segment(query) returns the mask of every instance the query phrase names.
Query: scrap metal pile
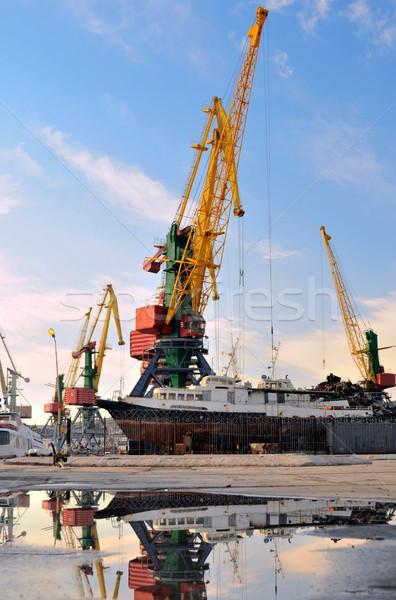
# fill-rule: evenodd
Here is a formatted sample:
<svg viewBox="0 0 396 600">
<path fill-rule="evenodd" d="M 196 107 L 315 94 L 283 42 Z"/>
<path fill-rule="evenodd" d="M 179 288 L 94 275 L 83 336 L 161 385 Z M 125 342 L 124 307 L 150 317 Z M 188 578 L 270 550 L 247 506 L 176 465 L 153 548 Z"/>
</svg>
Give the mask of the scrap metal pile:
<svg viewBox="0 0 396 600">
<path fill-rule="evenodd" d="M 342 381 L 340 377 L 330 373 L 325 380 L 317 385 L 313 390 L 317 391 L 334 392 L 338 397 L 348 399 L 351 406 L 372 406 L 374 412 L 376 416 L 385 415 L 392 415 L 396 416 L 396 407 L 387 393 L 383 392 L 368 390 L 360 384 L 349 381 Z"/>
</svg>

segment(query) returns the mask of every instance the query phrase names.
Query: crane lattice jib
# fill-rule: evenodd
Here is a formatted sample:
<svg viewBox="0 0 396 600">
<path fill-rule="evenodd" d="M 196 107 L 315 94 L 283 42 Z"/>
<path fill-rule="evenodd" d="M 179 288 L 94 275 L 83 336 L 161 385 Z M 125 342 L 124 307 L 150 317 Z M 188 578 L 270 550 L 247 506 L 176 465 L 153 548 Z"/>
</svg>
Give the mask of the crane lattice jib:
<svg viewBox="0 0 396 600">
<path fill-rule="evenodd" d="M 105 288 L 105 292 L 101 302 L 99 304 L 99 310 L 88 339 L 87 344 L 91 342 L 94 331 L 99 320 L 100 315 L 104 306 L 106 309 L 106 314 L 95 362 L 95 375 L 93 378 L 93 385 L 96 392 L 98 391 L 99 382 L 101 374 L 105 352 L 111 314 L 112 312 L 116 326 L 119 340 L 118 345 L 125 345 L 122 336 L 117 298 L 111 284 L 110 284 Z"/>
<path fill-rule="evenodd" d="M 66 389 L 74 387 L 78 379 L 79 375 L 79 368 L 80 364 L 81 354 L 77 357 L 72 357 L 69 369 L 66 376 L 64 380 L 64 386 Z M 75 348 L 75 354 L 84 346 L 92 308 L 91 306 L 88 311 L 85 315 L 85 319 L 81 330 L 80 335 Z"/>
<path fill-rule="evenodd" d="M 342 316 L 344 326 L 351 355 L 363 379 L 372 381 L 375 385 L 376 381 L 374 374 L 374 370 L 367 349 L 365 339 L 360 327 L 347 291 L 340 272 L 334 255 L 329 242 L 332 237 L 325 232 L 325 228 L 322 225 L 321 229 L 326 249 L 335 288 Z"/>
<path fill-rule="evenodd" d="M 231 204 L 234 204 L 234 214 L 239 217 L 243 216 L 244 212 L 241 206 L 236 178 L 250 98 L 262 28 L 269 12 L 261 7 L 257 11 L 256 24 L 249 30 L 248 35 L 251 39 L 228 113 L 226 115 L 219 98 L 215 97 L 209 114 L 216 114 L 217 126 L 213 133 L 212 147 L 208 170 L 202 194 L 196 210 L 186 246 L 181 260 L 166 319 L 166 324 L 171 321 L 187 295 L 191 296 L 192 308 L 196 313 L 202 315 L 211 294 L 214 300 L 218 299 L 216 284 L 216 277 L 221 265 L 229 220 Z M 176 219 L 180 225 L 186 206 L 185 199 Z M 203 141 L 205 144 L 208 128 L 206 126 Z M 186 188 L 191 190 L 191 182 Z M 202 141 L 199 150 L 202 154 Z M 192 170 L 195 177 L 196 168 Z"/>
</svg>

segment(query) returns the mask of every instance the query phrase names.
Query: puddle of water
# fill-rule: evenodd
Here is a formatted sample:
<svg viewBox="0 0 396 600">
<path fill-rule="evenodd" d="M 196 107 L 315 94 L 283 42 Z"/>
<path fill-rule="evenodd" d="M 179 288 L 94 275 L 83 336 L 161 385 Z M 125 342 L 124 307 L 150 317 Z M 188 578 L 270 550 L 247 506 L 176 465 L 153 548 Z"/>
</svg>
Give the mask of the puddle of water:
<svg viewBox="0 0 396 600">
<path fill-rule="evenodd" d="M 222 600 L 303 599 L 318 600 L 352 598 L 394 598 L 396 594 L 396 578 L 393 557 L 396 549 L 395 504 L 364 500 L 263 498 L 240 496 L 161 492 L 119 492 L 115 494 L 87 491 L 36 491 L 0 493 L 0 530 L 1 598 L 25 598 L 41 600 L 92 597 L 143 600 Z"/>
</svg>

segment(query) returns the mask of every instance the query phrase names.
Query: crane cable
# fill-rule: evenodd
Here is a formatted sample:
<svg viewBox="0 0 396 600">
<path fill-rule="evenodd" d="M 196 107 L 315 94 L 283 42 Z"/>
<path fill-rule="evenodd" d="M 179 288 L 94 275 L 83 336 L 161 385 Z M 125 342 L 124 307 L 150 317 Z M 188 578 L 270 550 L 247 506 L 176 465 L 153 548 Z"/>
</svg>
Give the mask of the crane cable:
<svg viewBox="0 0 396 600">
<path fill-rule="evenodd" d="M 244 219 L 242 218 L 238 220 L 238 242 L 239 254 L 238 258 L 239 268 L 239 285 L 238 306 L 239 310 L 238 319 L 239 321 L 238 326 L 241 352 L 240 353 L 240 371 L 242 376 L 245 377 L 245 359 L 244 344 L 245 302 L 245 288 L 244 265 Z"/>
<path fill-rule="evenodd" d="M 321 304 L 322 336 L 322 367 L 324 371 L 326 367 L 325 344 L 325 324 L 324 301 L 324 288 L 323 275 L 324 269 L 323 264 L 324 260 L 323 247 L 322 239 L 320 239 L 320 263 L 321 285 Z"/>
<path fill-rule="evenodd" d="M 271 348 L 271 365 L 274 365 L 275 360 L 274 331 L 273 322 L 274 324 L 273 313 L 273 284 L 272 261 L 272 216 L 271 193 L 271 155 L 270 122 L 270 87 L 269 64 L 269 30 L 268 23 L 265 32 L 266 43 L 264 46 L 265 50 L 264 65 L 264 78 L 265 132 L 266 154 L 267 196 L 268 237 L 269 278 L 270 294 L 270 326 Z"/>
</svg>

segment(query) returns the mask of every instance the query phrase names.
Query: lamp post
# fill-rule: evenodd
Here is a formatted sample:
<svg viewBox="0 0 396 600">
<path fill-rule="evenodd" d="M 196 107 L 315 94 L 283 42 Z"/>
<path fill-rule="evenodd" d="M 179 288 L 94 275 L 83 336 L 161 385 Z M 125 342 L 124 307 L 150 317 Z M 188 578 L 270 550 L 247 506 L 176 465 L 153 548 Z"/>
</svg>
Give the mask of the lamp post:
<svg viewBox="0 0 396 600">
<path fill-rule="evenodd" d="M 56 453 L 59 453 L 61 449 L 60 447 L 61 443 L 61 418 L 62 400 L 60 396 L 59 378 L 58 359 L 56 338 L 55 333 L 53 329 L 49 329 L 48 332 L 54 340 L 55 355 L 56 363 L 56 392 L 58 404 L 58 421 L 56 431 Z"/>
</svg>

